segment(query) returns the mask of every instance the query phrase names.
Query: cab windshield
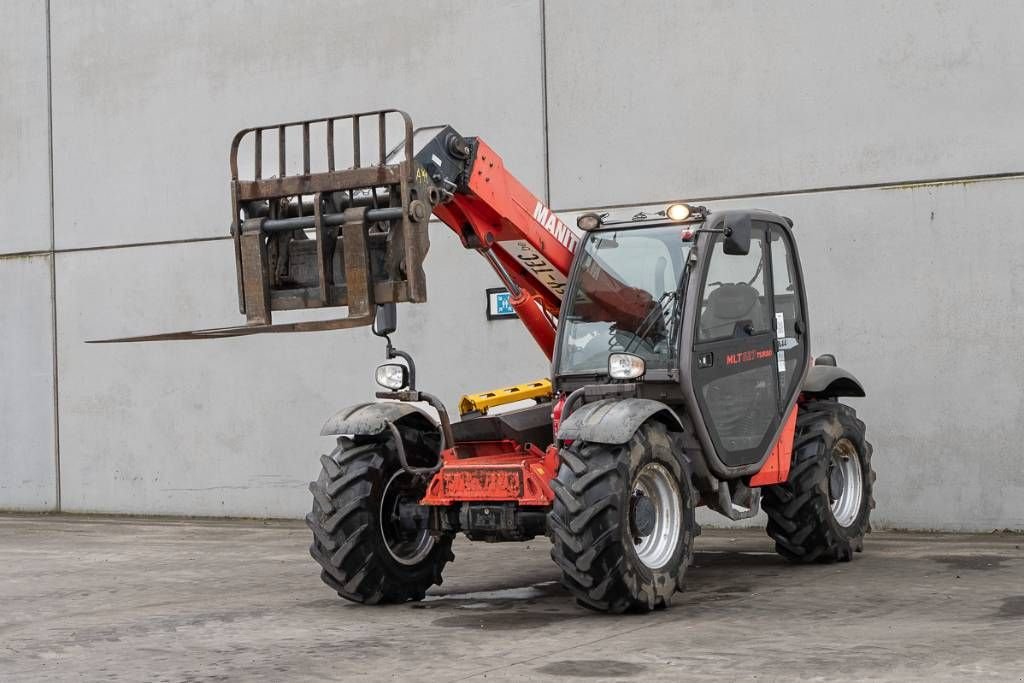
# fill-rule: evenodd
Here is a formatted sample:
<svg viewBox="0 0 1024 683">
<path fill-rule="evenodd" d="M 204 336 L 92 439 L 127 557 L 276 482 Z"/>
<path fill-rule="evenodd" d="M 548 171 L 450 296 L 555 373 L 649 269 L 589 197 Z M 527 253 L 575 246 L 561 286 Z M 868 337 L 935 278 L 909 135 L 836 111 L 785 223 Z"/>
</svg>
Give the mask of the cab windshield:
<svg viewBox="0 0 1024 683">
<path fill-rule="evenodd" d="M 573 285 L 563 301 L 560 317 L 561 330 L 558 374 L 606 374 L 609 353 L 627 352 L 644 358 L 648 368 L 668 368 L 673 357 L 674 324 L 680 278 L 690 243 L 683 241 L 680 225 L 590 232 L 582 245 L 583 252 Z"/>
</svg>

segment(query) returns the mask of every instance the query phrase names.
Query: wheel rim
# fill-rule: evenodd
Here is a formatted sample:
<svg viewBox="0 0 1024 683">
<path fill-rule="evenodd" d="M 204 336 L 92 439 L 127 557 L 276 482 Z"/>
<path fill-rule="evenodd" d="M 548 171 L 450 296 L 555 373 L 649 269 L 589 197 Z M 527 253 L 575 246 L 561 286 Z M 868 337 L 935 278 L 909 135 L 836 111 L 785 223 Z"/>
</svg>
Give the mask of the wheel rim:
<svg viewBox="0 0 1024 683">
<path fill-rule="evenodd" d="M 635 552 L 642 563 L 649 568 L 656 569 L 663 567 L 672 559 L 678 545 L 682 523 L 682 505 L 678 484 L 670 472 L 662 465 L 650 462 L 638 471 L 632 487 L 630 511 L 630 529 L 633 536 Z M 637 520 L 639 510 L 644 520 Z"/>
<path fill-rule="evenodd" d="M 834 517 L 841 526 L 849 527 L 858 519 L 863 498 L 863 479 L 860 461 L 856 448 L 848 439 L 841 439 L 834 448 L 827 475 L 827 483 L 831 510 Z"/>
<path fill-rule="evenodd" d="M 405 566 L 418 564 L 429 554 L 434 545 L 434 539 L 426 529 L 418 531 L 413 536 L 402 530 L 399 521 L 399 505 L 410 500 L 419 500 L 421 493 L 411 486 L 412 476 L 400 469 L 389 480 L 383 492 L 379 517 L 381 534 L 389 553 L 394 560 Z"/>
</svg>

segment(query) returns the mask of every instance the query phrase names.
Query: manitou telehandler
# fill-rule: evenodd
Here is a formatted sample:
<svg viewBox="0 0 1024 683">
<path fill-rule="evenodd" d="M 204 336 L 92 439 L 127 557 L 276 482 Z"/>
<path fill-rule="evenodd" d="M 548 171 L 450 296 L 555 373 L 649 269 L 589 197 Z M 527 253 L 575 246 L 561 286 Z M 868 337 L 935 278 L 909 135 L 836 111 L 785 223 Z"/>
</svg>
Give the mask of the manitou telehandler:
<svg viewBox="0 0 1024 683">
<path fill-rule="evenodd" d="M 793 562 L 849 561 L 868 531 L 874 479 L 864 425 L 837 397 L 865 395 L 860 383 L 829 354 L 812 358 L 807 303 L 791 219 L 761 210 L 714 211 L 678 202 L 653 215 L 613 221 L 607 214 L 583 214 L 573 231 L 505 169 L 502 158 L 480 138 L 464 137 L 448 126 L 415 131 L 407 114 L 388 110 L 246 129 L 236 135 L 231 150 L 232 229 L 244 326 L 137 338 L 176 339 L 371 326 L 386 342 L 387 362 L 376 369 L 377 401 L 346 408 L 327 421 L 321 434 L 338 438 L 333 453 L 321 457 L 321 475 L 312 483 L 311 550 L 324 582 L 345 599 L 371 604 L 418 600 L 441 579 L 457 532 L 482 541 L 520 541 L 547 534 L 565 587 L 586 607 L 613 612 L 644 611 L 667 605 L 683 582 L 698 530 L 693 509 L 703 504 L 732 520 L 752 517 L 763 507 L 778 553 Z M 464 246 L 486 258 L 509 292 L 511 306 L 551 362 L 551 379 L 463 396 L 455 423 L 440 400 L 417 387 L 414 359 L 392 346 L 397 302 L 425 302 L 424 260 L 431 215 L 453 230 Z M 347 305 L 347 318 L 274 324 L 272 311 Z M 391 151 L 387 139 L 396 133 L 402 141 Z M 414 138 L 430 137 L 414 150 Z"/>
</svg>

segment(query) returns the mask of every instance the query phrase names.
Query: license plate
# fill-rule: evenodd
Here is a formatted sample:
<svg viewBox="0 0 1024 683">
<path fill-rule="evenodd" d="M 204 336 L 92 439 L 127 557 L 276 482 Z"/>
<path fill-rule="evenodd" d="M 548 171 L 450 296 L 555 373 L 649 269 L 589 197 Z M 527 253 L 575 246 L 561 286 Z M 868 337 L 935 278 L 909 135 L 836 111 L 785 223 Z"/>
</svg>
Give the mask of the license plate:
<svg viewBox="0 0 1024 683">
<path fill-rule="evenodd" d="M 518 469 L 480 469 L 451 470 L 443 472 L 443 479 L 444 492 L 447 497 L 460 498 L 482 497 L 494 499 L 503 498 L 517 498 L 521 496 L 522 490 L 522 472 Z"/>
</svg>

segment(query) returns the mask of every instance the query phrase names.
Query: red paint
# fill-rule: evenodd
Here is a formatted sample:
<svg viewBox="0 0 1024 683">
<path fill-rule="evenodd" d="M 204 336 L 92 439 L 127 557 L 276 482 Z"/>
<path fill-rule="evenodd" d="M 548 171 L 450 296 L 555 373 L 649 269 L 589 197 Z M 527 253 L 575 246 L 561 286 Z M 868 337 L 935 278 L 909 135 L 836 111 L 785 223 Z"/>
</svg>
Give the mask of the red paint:
<svg viewBox="0 0 1024 683">
<path fill-rule="evenodd" d="M 523 323 L 550 360 L 553 352 L 555 328 L 552 318 L 558 315 L 567 277 L 579 238 L 506 169 L 500 156 L 478 137 L 467 193 L 457 192 L 450 202 L 434 206 L 434 214 L 461 237 L 465 246 L 470 247 L 469 238 L 475 238 L 473 248 L 489 249 L 522 292 L 510 302 Z M 524 242 L 528 248 L 517 250 L 509 247 Z"/>
<path fill-rule="evenodd" d="M 781 483 L 787 481 L 792 459 L 792 453 L 798 407 L 794 405 L 787 417 L 780 436 L 766 462 L 760 471 L 751 478 L 749 486 L 757 487 Z"/>
<path fill-rule="evenodd" d="M 559 394 L 553 405 L 551 413 L 552 423 L 552 436 L 556 438 L 561 423 L 563 410 L 567 397 L 565 394 Z"/>
<path fill-rule="evenodd" d="M 555 497 L 548 482 L 557 475 L 559 463 L 558 450 L 553 446 L 544 451 L 531 444 L 522 445 L 510 440 L 460 443 L 442 453 L 442 469 L 431 479 L 421 505 L 445 506 L 464 501 L 513 501 L 522 506 L 549 506 Z"/>
</svg>

